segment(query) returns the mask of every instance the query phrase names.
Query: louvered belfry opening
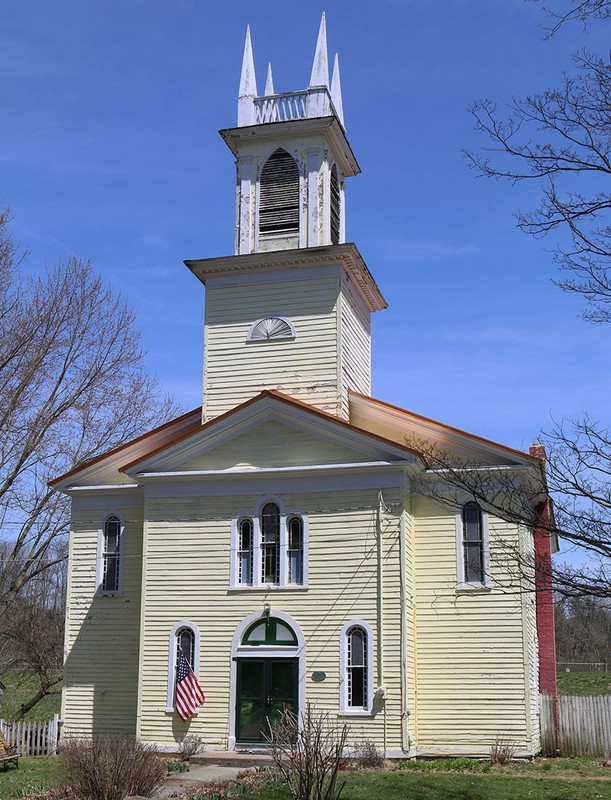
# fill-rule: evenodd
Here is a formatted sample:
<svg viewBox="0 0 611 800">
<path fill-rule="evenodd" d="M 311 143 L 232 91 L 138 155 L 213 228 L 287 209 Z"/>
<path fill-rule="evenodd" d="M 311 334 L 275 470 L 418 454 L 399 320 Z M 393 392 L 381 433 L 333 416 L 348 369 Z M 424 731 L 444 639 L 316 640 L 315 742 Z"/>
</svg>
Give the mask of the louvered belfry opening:
<svg viewBox="0 0 611 800">
<path fill-rule="evenodd" d="M 283 149 L 277 149 L 268 159 L 261 173 L 260 182 L 259 213 L 259 239 L 274 238 L 280 235 L 289 236 L 299 233 L 299 173 L 297 165 L 293 157 Z"/>
<path fill-rule="evenodd" d="M 330 177 L 330 228 L 331 244 L 335 245 L 340 243 L 340 187 L 336 168 L 334 164 L 331 170 Z"/>
</svg>

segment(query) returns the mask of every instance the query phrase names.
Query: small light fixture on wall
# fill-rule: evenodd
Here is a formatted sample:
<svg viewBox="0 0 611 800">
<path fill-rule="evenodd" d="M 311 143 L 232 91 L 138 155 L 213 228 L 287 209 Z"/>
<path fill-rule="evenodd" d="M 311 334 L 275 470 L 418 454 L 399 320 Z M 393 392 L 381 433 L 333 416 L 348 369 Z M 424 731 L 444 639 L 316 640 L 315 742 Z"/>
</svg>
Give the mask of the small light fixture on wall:
<svg viewBox="0 0 611 800">
<path fill-rule="evenodd" d="M 271 613 L 271 606 L 270 604 L 266 602 L 263 607 L 263 615 L 267 618 L 269 618 Z"/>
</svg>

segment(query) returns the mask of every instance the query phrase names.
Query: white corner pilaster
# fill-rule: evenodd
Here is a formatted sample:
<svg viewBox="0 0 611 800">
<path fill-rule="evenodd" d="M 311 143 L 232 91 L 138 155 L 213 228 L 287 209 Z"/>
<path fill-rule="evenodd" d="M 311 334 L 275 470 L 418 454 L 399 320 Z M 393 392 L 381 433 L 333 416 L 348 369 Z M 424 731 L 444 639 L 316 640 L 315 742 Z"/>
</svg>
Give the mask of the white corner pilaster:
<svg viewBox="0 0 611 800">
<path fill-rule="evenodd" d="M 308 180 L 308 199 L 307 222 L 307 229 L 308 233 L 307 242 L 307 247 L 314 247 L 320 244 L 319 239 L 319 196 L 318 180 L 320 164 L 320 148 L 307 148 Z"/>
<path fill-rule="evenodd" d="M 251 253 L 252 196 L 251 185 L 252 157 L 243 157 L 238 163 L 239 195 L 239 228 L 237 253 L 241 255 Z"/>
</svg>

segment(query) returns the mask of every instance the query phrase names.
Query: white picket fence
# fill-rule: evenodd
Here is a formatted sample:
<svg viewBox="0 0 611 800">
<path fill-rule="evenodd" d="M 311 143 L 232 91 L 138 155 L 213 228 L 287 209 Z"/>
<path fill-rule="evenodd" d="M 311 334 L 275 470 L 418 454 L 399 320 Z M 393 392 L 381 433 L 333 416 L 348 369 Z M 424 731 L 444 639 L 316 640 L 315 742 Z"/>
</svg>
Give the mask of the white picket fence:
<svg viewBox="0 0 611 800">
<path fill-rule="evenodd" d="M 611 756 L 611 696 L 580 696 L 558 695 L 558 728 L 556 736 L 553 713 L 553 697 L 544 693 L 541 697 L 541 727 L 543 752 L 548 755 L 553 755 L 556 751 L 562 756 Z"/>
<path fill-rule="evenodd" d="M 53 720 L 43 721 L 26 721 L 12 722 L 0 719 L 0 728 L 9 745 L 16 745 L 19 754 L 32 756 L 51 755 L 56 754 L 60 727 L 59 715 L 55 714 Z"/>
</svg>

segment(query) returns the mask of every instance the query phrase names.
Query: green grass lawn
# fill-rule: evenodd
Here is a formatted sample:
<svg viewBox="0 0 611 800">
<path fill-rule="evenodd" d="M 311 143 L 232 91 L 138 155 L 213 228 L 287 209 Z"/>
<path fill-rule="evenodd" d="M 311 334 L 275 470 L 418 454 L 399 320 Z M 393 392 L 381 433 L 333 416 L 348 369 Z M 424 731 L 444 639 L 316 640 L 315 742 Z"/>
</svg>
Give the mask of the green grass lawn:
<svg viewBox="0 0 611 800">
<path fill-rule="evenodd" d="M 11 800 L 22 797 L 25 792 L 32 793 L 56 786 L 61 782 L 64 775 L 65 767 L 61 757 L 52 756 L 47 758 L 39 757 L 23 757 L 19 759 L 19 769 L 12 765 L 0 767 L 0 800 Z"/>
<path fill-rule="evenodd" d="M 5 684 L 6 688 L 3 693 L 2 704 L 0 711 L 0 718 L 9 719 L 19 709 L 21 705 L 29 700 L 37 690 L 38 686 L 36 679 L 31 673 L 15 670 L 8 670 L 0 674 L 0 681 Z M 26 714 L 25 720 L 48 720 L 53 718 L 54 714 L 60 712 L 60 701 L 61 683 L 52 688 L 53 693 L 44 698 Z"/>
<path fill-rule="evenodd" d="M 479 771 L 488 765 L 475 761 L 470 770 L 445 772 L 437 771 L 443 765 L 438 762 L 411 762 L 412 766 L 397 767 L 391 770 L 343 772 L 339 777 L 347 782 L 341 800 L 611 800 L 611 768 L 601 766 L 590 759 L 558 759 L 538 761 L 534 764 L 521 762 L 506 768 L 493 767 L 490 772 Z M 65 767 L 60 756 L 47 758 L 21 758 L 19 768 L 0 768 L 0 800 L 13 800 L 60 784 L 65 774 Z M 249 792 L 250 787 L 234 784 L 225 796 L 224 789 L 220 797 L 250 800 L 289 800 L 288 791 L 270 784 Z M 192 800 L 199 800 L 204 795 L 191 795 Z"/>
<path fill-rule="evenodd" d="M 559 694 L 568 695 L 611 695 L 611 672 L 572 672 L 568 673 L 559 671 L 557 675 L 557 684 Z"/>
</svg>

